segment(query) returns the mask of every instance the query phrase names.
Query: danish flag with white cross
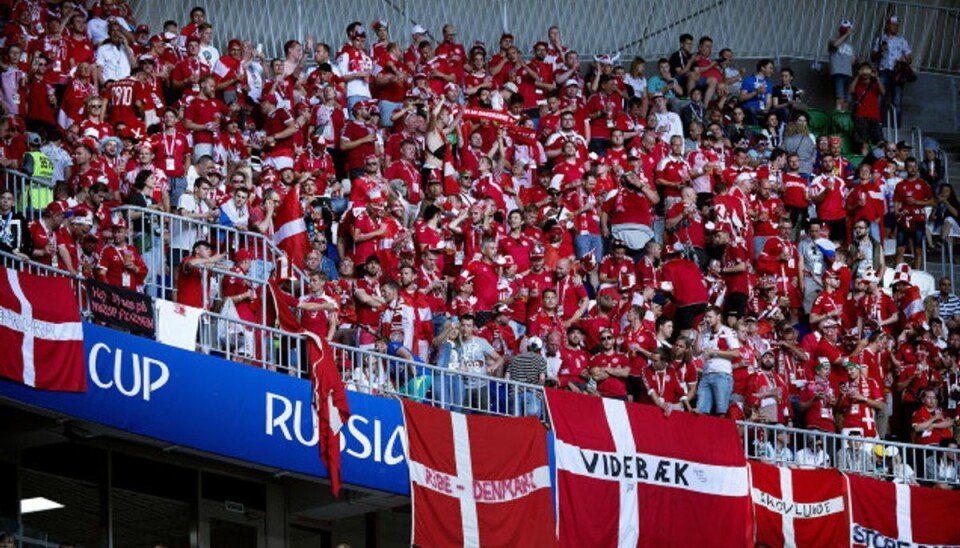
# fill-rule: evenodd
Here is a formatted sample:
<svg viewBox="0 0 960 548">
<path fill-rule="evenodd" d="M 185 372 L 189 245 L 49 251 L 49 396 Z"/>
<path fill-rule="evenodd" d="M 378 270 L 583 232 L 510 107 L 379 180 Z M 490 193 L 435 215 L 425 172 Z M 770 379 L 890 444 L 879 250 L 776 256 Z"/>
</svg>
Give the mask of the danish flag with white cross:
<svg viewBox="0 0 960 548">
<path fill-rule="evenodd" d="M 559 509 L 558 526 L 560 545 L 572 547 L 612 547 L 716 546 L 731 547 L 752 545 L 752 527 L 747 466 L 742 444 L 733 421 L 673 412 L 668 419 L 658 407 L 547 389 L 547 403 L 555 433 L 556 485 Z"/>
<path fill-rule="evenodd" d="M 556 545 L 546 432 L 537 418 L 508 418 L 469 416 L 402 400 L 407 438 L 407 460 L 410 472 L 413 527 L 412 544 L 420 546 L 525 546 L 548 547 Z"/>
<path fill-rule="evenodd" d="M 3 268 L 0 272 L 0 357 L 0 376 L 38 389 L 80 392 L 86 391 L 86 371 L 84 364 L 83 331 L 77 298 L 69 278 L 38 276 Z"/>
</svg>

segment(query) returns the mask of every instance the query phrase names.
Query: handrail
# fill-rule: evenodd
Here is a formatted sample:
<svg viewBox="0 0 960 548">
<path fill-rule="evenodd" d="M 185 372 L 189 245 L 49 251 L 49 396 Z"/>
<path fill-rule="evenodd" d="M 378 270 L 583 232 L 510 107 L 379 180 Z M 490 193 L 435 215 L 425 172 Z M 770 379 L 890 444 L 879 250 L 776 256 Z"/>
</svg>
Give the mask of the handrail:
<svg viewBox="0 0 960 548">
<path fill-rule="evenodd" d="M 267 370 L 285 373 L 292 376 L 303 377 L 307 374 L 306 368 L 300 366 L 305 359 L 303 335 L 289 332 L 236 318 L 230 318 L 214 311 L 202 311 L 200 318 L 198 337 L 199 352 L 206 354 L 215 354 L 228 360 L 255 365 Z"/>
<path fill-rule="evenodd" d="M 75 274 L 63 269 L 31 260 L 25 260 L 20 256 L 10 253 L 0 251 L 0 266 L 37 275 L 63 277 L 72 279 L 74 282 L 74 291 L 77 297 L 78 305 L 82 313 L 86 314 L 87 308 L 84 298 L 85 292 L 83 282 L 85 278 L 79 274 Z"/>
<path fill-rule="evenodd" d="M 543 407 L 544 395 L 542 386 L 472 372 L 446 369 L 434 364 L 423 363 L 331 342 L 336 364 L 348 389 L 380 395 L 406 398 L 458 412 L 508 416 L 533 415 L 550 424 Z M 960 450 L 889 441 L 738 420 L 747 457 L 782 465 L 838 469 L 845 472 L 863 473 L 897 481 L 915 480 L 960 485 L 957 478 L 938 479 L 936 463 L 949 457 L 960 458 Z M 304 335 L 225 316 L 215 311 L 203 311 L 199 322 L 198 351 L 302 378 L 308 377 Z M 80 282 L 81 276 L 0 251 L 0 264 L 17 270 L 72 278 Z M 809 458 L 798 457 L 798 451 L 819 444 L 823 450 Z M 877 446 L 892 454 L 887 460 L 873 456 Z M 777 451 L 775 441 L 781 434 L 785 439 L 783 446 L 790 451 Z M 79 306 L 84 310 L 82 283 L 77 283 Z"/>
<path fill-rule="evenodd" d="M 737 421 L 742 433 L 745 452 L 748 458 L 764 461 L 783 466 L 792 466 L 812 468 L 835 468 L 841 471 L 871 475 L 899 482 L 926 481 L 960 486 L 960 477 L 938 477 L 938 462 L 946 458 L 960 459 L 960 450 L 853 436 L 834 433 L 743 421 Z"/>
<path fill-rule="evenodd" d="M 444 368 L 434 364 L 417 362 L 397 357 L 335 343 L 331 343 L 344 382 L 350 389 L 364 392 L 400 396 L 454 411 L 506 416 L 532 415 L 547 420 L 543 407 L 544 397 L 542 386 L 478 373 Z"/>
<path fill-rule="evenodd" d="M 233 252 L 242 248 L 252 251 L 256 259 L 263 263 L 253 265 L 250 275 L 258 284 L 264 284 L 270 279 L 270 272 L 284 253 L 271 239 L 261 234 L 188 218 L 179 215 L 131 205 L 124 205 L 113 209 L 111 213 L 123 215 L 139 243 L 150 273 L 145 283 L 148 294 L 173 300 L 176 291 L 175 282 L 176 270 L 183 259 L 188 256 L 194 243 L 202 238 L 210 241 L 218 252 Z M 306 286 L 307 277 L 300 268 L 291 263 L 291 270 L 296 276 L 299 285 L 298 289 L 302 293 Z M 170 233 L 169 245 L 165 245 L 165 235 Z M 139 218 L 134 219 L 135 214 L 139 214 Z"/>
</svg>

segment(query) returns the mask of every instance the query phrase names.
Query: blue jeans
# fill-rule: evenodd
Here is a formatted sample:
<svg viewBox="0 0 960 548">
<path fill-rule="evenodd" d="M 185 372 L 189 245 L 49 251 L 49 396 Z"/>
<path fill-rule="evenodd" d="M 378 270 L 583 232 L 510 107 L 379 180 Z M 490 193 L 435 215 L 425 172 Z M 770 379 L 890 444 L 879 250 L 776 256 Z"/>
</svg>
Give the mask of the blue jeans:
<svg viewBox="0 0 960 548">
<path fill-rule="evenodd" d="M 597 263 L 599 264 L 603 256 L 603 242 L 602 237 L 598 234 L 580 234 L 574 237 L 574 241 L 575 255 L 578 260 L 592 250 Z"/>
<path fill-rule="evenodd" d="M 901 127 L 902 113 L 901 106 L 903 89 L 902 84 L 895 84 L 895 72 L 891 70 L 883 70 L 879 72 L 879 77 L 887 93 L 881 96 L 881 113 L 882 123 L 885 127 L 887 119 L 887 109 L 892 106 L 898 127 Z"/>
<path fill-rule="evenodd" d="M 464 393 L 463 378 L 455 372 L 448 372 L 449 368 L 452 351 L 452 346 L 445 342 L 441 347 L 438 357 L 437 364 L 440 371 L 436 372 L 434 380 L 434 392 L 438 394 L 437 398 L 440 407 L 449 411 L 461 411 L 464 399 Z"/>
<path fill-rule="evenodd" d="M 733 383 L 732 375 L 721 373 L 708 373 L 703 376 L 697 390 L 697 410 L 702 413 L 707 414 L 714 414 L 721 415 L 725 414 L 729 406 Z"/>
<path fill-rule="evenodd" d="M 511 415 L 518 416 L 529 416 L 540 417 L 542 409 L 542 404 L 537 394 L 530 392 L 525 392 L 511 398 Z"/>
<path fill-rule="evenodd" d="M 168 180 L 170 189 L 169 192 L 171 209 L 176 213 L 179 203 L 180 197 L 186 192 L 187 186 L 187 181 L 185 177 L 169 177 Z"/>
</svg>

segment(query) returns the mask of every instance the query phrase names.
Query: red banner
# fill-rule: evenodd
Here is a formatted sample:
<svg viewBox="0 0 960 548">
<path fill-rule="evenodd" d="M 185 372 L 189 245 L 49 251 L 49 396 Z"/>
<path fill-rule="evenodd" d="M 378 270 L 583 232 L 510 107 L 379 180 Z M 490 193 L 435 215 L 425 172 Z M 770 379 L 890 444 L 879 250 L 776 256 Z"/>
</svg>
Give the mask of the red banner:
<svg viewBox="0 0 960 548">
<path fill-rule="evenodd" d="M 898 484 L 854 475 L 847 475 L 852 509 L 851 540 L 854 547 L 879 547 L 960 546 L 960 492 Z"/>
<path fill-rule="evenodd" d="M 413 522 L 412 544 L 420 546 L 525 546 L 548 547 L 556 545 L 546 437 L 542 424 L 535 418 L 506 418 L 471 416 L 450 412 L 401 399 L 405 419 L 411 487 Z"/>
<path fill-rule="evenodd" d="M 753 543 L 747 468 L 741 440 L 733 421 L 676 412 L 668 418 L 656 407 L 547 389 L 547 402 L 554 427 L 560 545 L 573 547 L 594 546 L 746 546 Z"/>
<path fill-rule="evenodd" d="M 837 470 L 796 470 L 750 461 L 753 506 L 756 525 L 756 540 L 758 545 L 774 548 L 797 546 L 849 547 L 849 527 L 845 483 L 843 476 Z"/>
<path fill-rule="evenodd" d="M 273 238 L 278 247 L 287 254 L 290 263 L 302 269 L 304 265 L 304 257 L 310 249 L 310 243 L 304 218 L 304 213 L 300 201 L 299 185 L 295 185 L 286 195 L 276 212 L 275 223 L 276 228 Z"/>
<path fill-rule="evenodd" d="M 81 319 L 77 300 L 71 280 L 67 278 L 39 276 L 5 269 L 0 274 L 0 346 L 4 355 L 0 362 L 0 375 L 31 387 L 48 390 L 86 392 L 86 377 Z"/>
</svg>

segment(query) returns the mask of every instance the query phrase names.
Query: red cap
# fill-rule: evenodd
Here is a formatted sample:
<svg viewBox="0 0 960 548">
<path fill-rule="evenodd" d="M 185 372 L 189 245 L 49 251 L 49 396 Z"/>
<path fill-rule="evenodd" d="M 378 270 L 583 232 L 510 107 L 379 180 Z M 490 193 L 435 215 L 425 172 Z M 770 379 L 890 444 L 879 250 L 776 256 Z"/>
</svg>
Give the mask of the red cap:
<svg viewBox="0 0 960 548">
<path fill-rule="evenodd" d="M 143 24 L 136 26 L 136 32 L 137 34 L 144 33 L 149 33 L 150 30 L 148 25 L 144 24 Z"/>
<path fill-rule="evenodd" d="M 83 146 L 89 150 L 93 154 L 97 154 L 99 151 L 99 145 L 97 141 L 93 138 L 88 136 L 80 140 L 78 146 Z"/>
<path fill-rule="evenodd" d="M 192 36 L 188 36 L 185 42 L 185 44 L 189 44 L 192 42 L 200 43 L 200 41 L 199 37 L 195 35 L 190 35 Z"/>
<path fill-rule="evenodd" d="M 232 38 L 228 43 L 228 49 L 236 47 L 242 49 L 242 43 L 239 39 L 235 38 Z"/>
<path fill-rule="evenodd" d="M 253 260 L 253 254 L 249 250 L 245 249 L 241 249 L 236 252 L 234 258 L 234 262 L 238 263 L 247 260 Z"/>
<path fill-rule="evenodd" d="M 54 201 L 48 204 L 46 208 L 46 212 L 50 215 L 64 214 L 71 209 L 66 201 L 58 200 L 59 201 Z"/>
<path fill-rule="evenodd" d="M 128 228 L 128 223 L 124 217 L 118 217 L 111 221 L 110 225 L 111 229 L 124 229 Z"/>
</svg>

